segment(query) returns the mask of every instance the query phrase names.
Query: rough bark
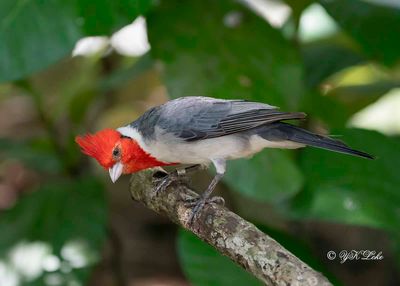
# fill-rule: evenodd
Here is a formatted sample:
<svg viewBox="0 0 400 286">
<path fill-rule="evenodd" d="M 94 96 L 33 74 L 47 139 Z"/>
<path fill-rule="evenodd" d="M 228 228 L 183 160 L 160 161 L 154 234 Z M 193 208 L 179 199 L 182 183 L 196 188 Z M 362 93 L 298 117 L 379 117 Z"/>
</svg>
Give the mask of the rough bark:
<svg viewBox="0 0 400 286">
<path fill-rule="evenodd" d="M 177 224 L 192 232 L 201 239 L 214 247 L 221 253 L 227 256 L 236 263 L 255 276 L 265 284 L 277 286 L 297 285 L 324 286 L 332 285 L 322 274 L 312 269 L 270 237 L 252 224 L 224 207 L 214 204 L 206 205 L 199 218 L 192 226 L 188 222 L 192 209 L 185 207 L 182 198 L 190 198 L 198 196 L 193 190 L 181 183 L 174 183 L 164 192 L 156 196 L 153 191 L 155 184 L 155 178 L 163 175 L 162 169 L 139 172 L 131 177 L 130 191 L 133 198 L 158 213 L 165 215 Z"/>
</svg>

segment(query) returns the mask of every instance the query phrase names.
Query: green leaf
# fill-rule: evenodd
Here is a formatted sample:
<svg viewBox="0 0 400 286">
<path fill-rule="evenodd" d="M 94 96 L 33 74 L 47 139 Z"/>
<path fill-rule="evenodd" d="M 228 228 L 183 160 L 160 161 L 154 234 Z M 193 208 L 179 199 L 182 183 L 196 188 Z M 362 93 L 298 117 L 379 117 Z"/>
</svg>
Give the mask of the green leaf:
<svg viewBox="0 0 400 286">
<path fill-rule="evenodd" d="M 100 251 L 105 239 L 106 212 L 104 188 L 97 180 L 90 178 L 73 182 L 61 181 L 41 187 L 36 191 L 22 198 L 14 208 L 3 213 L 0 218 L 0 226 L 2 233 L 0 240 L 0 263 L 12 269 L 12 275 L 30 285 L 47 285 L 46 280 L 50 274 L 57 274 L 66 286 L 66 280 L 78 280 L 80 285 L 85 284 L 91 269 L 100 256 Z M 35 271 L 28 276 L 24 268 L 29 266 L 29 262 L 18 260 L 18 253 L 22 253 L 28 259 L 33 260 Z M 47 257 L 60 261 L 60 265 L 51 271 L 42 266 Z M 29 258 L 28 249 L 32 250 Z"/>
<path fill-rule="evenodd" d="M 398 231 L 398 223 L 400 219 L 399 207 L 400 203 L 400 194 L 399 190 L 400 180 L 398 173 L 398 164 L 400 157 L 399 138 L 392 138 L 386 137 L 376 132 L 353 129 L 335 131 L 335 134 L 343 134 L 343 140 L 351 146 L 368 152 L 378 157 L 372 161 L 318 149 L 308 148 L 301 153 L 301 166 L 306 179 L 306 189 L 296 199 L 293 205 L 296 215 L 300 218 L 310 218 L 377 227 Z"/>
<path fill-rule="evenodd" d="M 339 25 L 357 41 L 368 56 L 374 59 L 382 61 L 385 65 L 394 65 L 399 59 L 400 40 L 399 36 L 400 32 L 400 10 L 386 6 L 376 5 L 365 1 L 355 0 L 320 0 L 320 2 L 330 15 L 337 21 Z"/>
<path fill-rule="evenodd" d="M 303 105 L 301 109 L 310 115 L 319 118 L 331 128 L 344 128 L 352 115 L 367 106 L 373 103 L 392 89 L 399 87 L 399 82 L 391 81 L 382 81 L 368 84 L 340 86 L 331 90 L 325 95 L 323 95 L 316 91 L 312 91 L 306 94 L 302 103 Z"/>
<path fill-rule="evenodd" d="M 72 7 L 65 5 L 60 1 L 41 1 L 25 0 L 27 1 L 2 0 L 0 5 L 0 81 L 5 81 L 19 78 L 23 76 L 45 67 L 65 56 L 71 51 L 76 41 L 83 36 L 76 22 L 78 16 L 74 14 Z"/>
<path fill-rule="evenodd" d="M 320 92 L 312 91 L 306 94 L 302 103 L 303 105 L 301 109 L 310 115 L 319 118 L 331 128 L 344 128 L 353 114 L 373 103 L 392 89 L 399 86 L 398 82 L 381 81 L 376 83 L 357 85 L 340 86 L 329 91 L 326 95 L 322 95 Z"/>
<path fill-rule="evenodd" d="M 171 97 L 177 97 L 191 95 L 204 95 L 223 98 L 240 98 L 266 102 L 288 109 L 296 109 L 303 92 L 302 80 L 302 69 L 297 48 L 282 36 L 281 32 L 273 28 L 265 21 L 233 1 L 214 1 L 208 0 L 191 2 L 185 1 L 163 1 L 147 18 L 149 38 L 152 47 L 151 54 L 157 61 Z"/>
<path fill-rule="evenodd" d="M 318 42 L 305 45 L 302 50 L 305 66 L 306 83 L 311 88 L 317 87 L 320 84 L 330 76 L 339 71 L 347 67 L 360 63 L 364 61 L 363 57 L 357 53 L 341 45 L 333 43 L 330 41 L 318 41 Z"/>
<path fill-rule="evenodd" d="M 139 15 L 143 13 L 152 5 L 153 1 L 143 0 L 128 0 L 110 1 L 106 0 L 94 1 L 79 1 L 53 0 L 49 1 L 33 0 L 1 0 L 0 6 L 0 82 L 14 80 L 25 76 L 44 68 L 66 56 L 71 52 L 78 39 L 90 35 L 107 35 L 119 28 L 130 23 Z"/>
<path fill-rule="evenodd" d="M 181 229 L 178 235 L 178 253 L 182 268 L 186 276 L 191 282 L 193 285 L 200 286 L 204 285 L 211 286 L 219 286 L 244 285 L 248 286 L 255 285 L 263 285 L 257 279 L 234 263 L 228 258 L 218 253 L 214 248 L 202 241 L 194 235 Z"/>
<path fill-rule="evenodd" d="M 256 155 L 250 159 L 246 159 L 234 160 L 230 162 L 224 180 L 233 190 L 259 201 L 278 203 L 295 195 L 301 188 L 303 184 L 303 178 L 302 174 L 291 158 L 282 150 L 266 150 L 261 153 Z"/>
<path fill-rule="evenodd" d="M 330 91 L 327 96 L 333 99 L 342 104 L 342 105 L 346 110 L 346 114 L 351 115 L 365 107 L 374 102 L 382 96 L 388 93 L 392 89 L 400 87 L 400 82 L 384 81 L 372 83 L 368 84 L 358 85 L 341 86 Z"/>
<path fill-rule="evenodd" d="M 319 91 L 311 91 L 306 94 L 302 103 L 301 110 L 314 117 L 318 117 L 320 119 L 330 127 L 333 128 L 343 128 L 351 114 L 349 114 L 345 107 L 337 100 L 331 97 L 322 95 Z"/>
</svg>

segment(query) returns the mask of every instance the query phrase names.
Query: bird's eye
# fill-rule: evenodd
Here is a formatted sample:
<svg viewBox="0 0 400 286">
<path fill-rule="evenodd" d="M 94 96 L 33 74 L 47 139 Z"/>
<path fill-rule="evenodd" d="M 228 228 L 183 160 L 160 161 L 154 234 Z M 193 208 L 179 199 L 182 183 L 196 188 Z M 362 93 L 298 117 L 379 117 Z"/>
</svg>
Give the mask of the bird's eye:
<svg viewBox="0 0 400 286">
<path fill-rule="evenodd" d="M 119 157 L 121 152 L 119 148 L 115 148 L 112 153 L 112 154 L 114 158 L 118 158 Z"/>
</svg>

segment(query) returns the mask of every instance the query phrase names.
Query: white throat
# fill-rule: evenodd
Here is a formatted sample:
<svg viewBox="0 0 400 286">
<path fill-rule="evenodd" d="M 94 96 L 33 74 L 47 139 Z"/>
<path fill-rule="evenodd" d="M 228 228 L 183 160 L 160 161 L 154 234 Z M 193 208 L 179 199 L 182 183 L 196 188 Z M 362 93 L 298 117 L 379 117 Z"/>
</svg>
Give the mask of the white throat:
<svg viewBox="0 0 400 286">
<path fill-rule="evenodd" d="M 132 127 L 128 125 L 129 126 L 125 126 L 118 128 L 117 129 L 117 130 L 121 135 L 134 139 L 145 152 L 151 154 L 150 150 L 148 149 L 146 144 L 143 139 L 143 136 L 139 133 L 137 129 Z"/>
</svg>

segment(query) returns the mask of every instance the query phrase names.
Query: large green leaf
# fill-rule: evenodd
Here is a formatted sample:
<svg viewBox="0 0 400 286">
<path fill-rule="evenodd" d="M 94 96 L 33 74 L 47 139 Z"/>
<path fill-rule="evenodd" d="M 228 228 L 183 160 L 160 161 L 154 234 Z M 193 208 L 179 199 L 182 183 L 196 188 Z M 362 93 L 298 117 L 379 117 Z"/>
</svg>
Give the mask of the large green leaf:
<svg viewBox="0 0 400 286">
<path fill-rule="evenodd" d="M 356 85 L 339 86 L 339 87 L 332 89 L 324 95 L 316 91 L 307 93 L 304 98 L 303 103 L 302 110 L 311 115 L 318 118 L 327 123 L 330 128 L 343 128 L 351 117 L 355 113 L 372 103 L 391 90 L 399 86 L 399 82 L 391 81 L 381 81 L 375 83 Z"/>
<path fill-rule="evenodd" d="M 257 279 L 234 263 L 228 258 L 218 253 L 214 248 L 202 241 L 194 235 L 181 229 L 178 236 L 178 253 L 182 268 L 186 276 L 194 286 L 220 286 L 243 285 L 249 286 L 254 285 L 263 285 Z"/>
<path fill-rule="evenodd" d="M 157 60 L 170 95 L 176 97 L 191 95 L 205 95 L 224 98 L 242 98 L 266 102 L 288 109 L 295 109 L 303 93 L 302 80 L 302 68 L 300 64 L 299 55 L 295 46 L 284 38 L 279 31 L 273 28 L 265 21 L 247 10 L 241 5 L 229 0 L 219 1 L 179 1 L 164 1 L 148 15 L 148 30 L 152 56 Z"/>
<path fill-rule="evenodd" d="M 398 231 L 400 216 L 399 208 L 400 202 L 400 177 L 398 173 L 400 158 L 400 139 L 386 137 L 376 132 L 352 129 L 345 130 L 335 131 L 335 134 L 343 134 L 343 140 L 353 147 L 367 151 L 378 158 L 372 161 L 317 149 L 307 148 L 301 155 L 301 166 L 304 171 L 307 186 L 304 192 L 299 195 L 294 204 L 296 212 L 299 217 L 306 217 L 347 223 L 373 226 Z"/>
<path fill-rule="evenodd" d="M 76 15 L 70 5 L 65 5 L 60 1 L 26 1 L 2 0 L 0 4 L 0 81 L 10 80 L 15 79 L 47 66 L 64 56 L 71 50 L 78 39 L 83 36 L 77 23 L 78 15 Z"/>
<path fill-rule="evenodd" d="M 400 9 L 390 8 L 392 7 L 378 5 L 358 0 L 320 0 L 320 2 L 331 16 L 337 21 L 339 25 L 355 39 L 361 46 L 364 52 L 370 57 L 381 61 L 386 64 L 390 65 L 396 63 L 399 59 L 400 40 L 399 36 L 400 32 Z"/>
<path fill-rule="evenodd" d="M 306 83 L 311 88 L 317 87 L 320 84 L 330 76 L 346 67 L 358 64 L 364 61 L 363 57 L 357 53 L 343 46 L 330 41 L 319 41 L 317 42 L 308 44 L 303 47 L 302 50 L 305 66 Z"/>
<path fill-rule="evenodd" d="M 301 189 L 303 182 L 303 177 L 300 171 L 288 154 L 281 150 L 266 150 L 250 159 L 242 159 L 229 162 L 227 173 L 224 177 L 225 182 L 234 190 L 259 201 L 278 203 L 285 199 L 289 198 L 296 194 Z"/>
<path fill-rule="evenodd" d="M 0 264 L 5 265 L 10 269 L 10 273 L 22 282 L 32 285 L 48 285 L 47 280 L 50 275 L 55 274 L 67 285 L 66 281 L 77 280 L 83 285 L 88 276 L 93 265 L 99 257 L 101 248 L 105 238 L 106 211 L 104 189 L 98 181 L 93 179 L 86 179 L 73 182 L 60 181 L 50 185 L 43 186 L 33 193 L 21 199 L 14 208 L 0 215 L 0 227 L 2 235 L 0 237 Z M 52 261 L 52 270 L 44 266 Z M 28 272 L 33 267 L 34 271 Z"/>
<path fill-rule="evenodd" d="M 57 61 L 71 52 L 77 40 L 84 36 L 93 35 L 107 35 L 119 28 L 133 21 L 135 17 L 147 10 L 153 1 L 143 0 L 126 0 L 110 1 L 106 0 L 94 1 L 82 1 L 52 0 L 48 1 L 38 0 L 1 0 L 0 6 L 0 82 L 17 79 L 44 68 Z"/>
<path fill-rule="evenodd" d="M 301 110 L 314 117 L 318 117 L 320 119 L 330 127 L 333 128 L 343 128 L 351 114 L 349 114 L 345 107 L 337 100 L 331 97 L 323 95 L 319 92 L 315 90 L 307 93 L 304 98 L 302 105 Z"/>
<path fill-rule="evenodd" d="M 388 81 L 382 81 L 368 84 L 356 85 L 341 86 L 332 90 L 328 92 L 327 96 L 333 99 L 342 104 L 342 105 L 346 110 L 346 114 L 350 116 L 351 115 L 365 107 L 374 102 L 382 96 L 388 93 L 392 89 L 400 87 L 400 82 Z"/>
</svg>

